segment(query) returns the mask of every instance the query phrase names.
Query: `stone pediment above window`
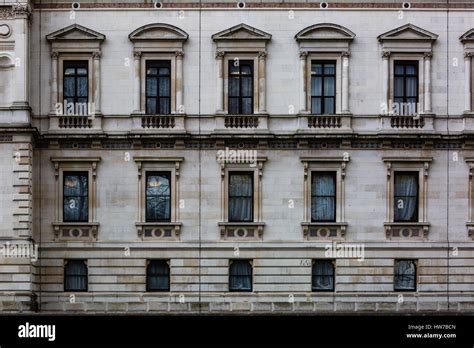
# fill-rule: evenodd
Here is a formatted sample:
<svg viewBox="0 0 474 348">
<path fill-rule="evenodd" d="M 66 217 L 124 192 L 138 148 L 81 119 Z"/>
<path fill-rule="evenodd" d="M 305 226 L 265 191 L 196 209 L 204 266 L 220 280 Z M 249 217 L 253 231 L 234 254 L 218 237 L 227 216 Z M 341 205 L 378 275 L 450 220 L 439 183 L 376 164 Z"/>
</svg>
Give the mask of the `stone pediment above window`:
<svg viewBox="0 0 474 348">
<path fill-rule="evenodd" d="M 329 23 L 322 23 L 318 24 L 312 25 L 302 30 L 295 35 L 295 39 L 299 44 L 301 51 L 326 51 L 339 52 L 348 51 L 350 42 L 354 39 L 356 35 L 348 29 L 340 25 Z"/>
<path fill-rule="evenodd" d="M 389 31 L 378 36 L 378 40 L 381 42 L 384 51 L 393 52 L 431 52 L 433 42 L 438 39 L 438 35 L 416 26 L 412 24 L 407 24 Z"/>
<path fill-rule="evenodd" d="M 141 27 L 132 32 L 129 36 L 130 41 L 149 40 L 161 40 L 186 41 L 189 37 L 187 33 L 179 28 L 169 24 L 159 23 L 155 23 L 151 24 L 148 24 Z"/>
<path fill-rule="evenodd" d="M 93 41 L 101 42 L 105 40 L 105 35 L 85 27 L 78 24 L 74 24 L 67 27 L 61 29 L 50 34 L 45 37 L 50 42 L 57 42 L 86 41 L 95 42 Z"/>
<path fill-rule="evenodd" d="M 472 28 L 465 33 L 459 38 L 462 43 L 466 43 L 469 42 L 474 43 L 474 28 Z"/>
<path fill-rule="evenodd" d="M 260 40 L 267 41 L 271 39 L 271 35 L 263 31 L 243 23 L 242 23 L 225 30 L 224 30 L 213 35 L 212 38 L 214 41 L 233 40 Z"/>
</svg>

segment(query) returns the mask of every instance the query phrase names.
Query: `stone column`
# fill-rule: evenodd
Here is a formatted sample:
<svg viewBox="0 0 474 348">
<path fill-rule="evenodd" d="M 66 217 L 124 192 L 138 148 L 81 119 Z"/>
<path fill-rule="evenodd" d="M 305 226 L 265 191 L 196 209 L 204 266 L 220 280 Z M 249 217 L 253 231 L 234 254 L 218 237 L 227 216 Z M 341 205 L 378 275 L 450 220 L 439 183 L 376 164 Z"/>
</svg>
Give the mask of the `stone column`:
<svg viewBox="0 0 474 348">
<path fill-rule="evenodd" d="M 56 110 L 56 103 L 60 102 L 62 101 L 58 101 L 58 60 L 59 56 L 58 52 L 52 52 L 51 55 L 51 109 L 50 113 L 55 115 L 57 111 Z"/>
<path fill-rule="evenodd" d="M 265 68 L 267 52 L 259 52 L 258 57 L 258 77 L 259 85 L 258 83 L 259 93 L 259 105 L 258 112 L 261 113 L 266 113 L 266 73 Z"/>
<path fill-rule="evenodd" d="M 465 94 L 465 112 L 469 112 L 472 111 L 472 90 L 471 86 L 472 82 L 471 83 L 472 67 L 472 59 L 473 53 L 469 52 L 464 53 L 465 71 L 465 84 L 464 88 Z"/>
<path fill-rule="evenodd" d="M 100 114 L 101 106 L 101 102 L 100 79 L 101 81 L 100 74 L 100 61 L 101 53 L 99 52 L 94 52 L 92 55 L 93 59 L 94 73 L 94 107 L 90 110 L 94 110 L 94 114 Z"/>
<path fill-rule="evenodd" d="M 308 52 L 306 51 L 300 51 L 299 58 L 300 56 L 300 113 L 306 113 L 307 111 L 307 90 L 306 86 L 307 78 L 307 60 Z"/>
<path fill-rule="evenodd" d="M 134 88 L 133 109 L 133 113 L 140 113 L 141 109 L 140 102 L 141 96 L 140 85 L 141 63 L 141 52 L 136 51 L 138 52 L 134 52 Z"/>
<path fill-rule="evenodd" d="M 350 113 L 349 108 L 349 60 L 350 52 L 348 51 L 343 53 L 342 54 L 342 109 L 342 113 Z"/>
<path fill-rule="evenodd" d="M 431 61 L 432 53 L 429 52 L 424 54 L 424 105 L 424 113 L 431 113 Z"/>
<path fill-rule="evenodd" d="M 391 110 L 391 107 L 389 97 L 389 81 L 390 83 L 389 74 L 389 64 L 390 52 L 383 52 L 382 57 L 383 76 L 382 89 L 382 103 L 385 103 L 386 107 L 386 114 L 390 114 Z"/>
<path fill-rule="evenodd" d="M 223 113 L 224 111 L 223 103 L 224 85 L 224 57 L 225 53 L 223 51 L 219 51 L 216 53 L 217 65 L 217 100 L 216 109 L 217 109 L 216 113 Z"/>
<path fill-rule="evenodd" d="M 23 108 L 28 106 L 29 102 L 29 80 L 28 76 L 29 66 L 29 15 L 21 5 L 17 5 L 18 12 L 15 13 L 14 29 L 15 45 L 15 56 L 14 83 L 13 106 Z"/>
<path fill-rule="evenodd" d="M 175 51 L 176 61 L 176 82 L 175 80 L 176 86 L 176 113 L 181 114 L 185 112 L 183 102 L 183 60 L 184 52 L 182 51 L 177 51 L 176 53 Z"/>
</svg>

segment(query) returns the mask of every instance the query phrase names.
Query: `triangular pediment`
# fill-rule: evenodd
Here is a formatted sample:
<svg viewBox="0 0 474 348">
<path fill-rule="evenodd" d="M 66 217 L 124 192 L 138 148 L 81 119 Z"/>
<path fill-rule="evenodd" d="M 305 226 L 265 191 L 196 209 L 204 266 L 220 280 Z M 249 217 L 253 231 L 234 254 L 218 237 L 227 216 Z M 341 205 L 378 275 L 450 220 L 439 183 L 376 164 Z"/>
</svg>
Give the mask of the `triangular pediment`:
<svg viewBox="0 0 474 348">
<path fill-rule="evenodd" d="M 46 36 L 47 41 L 64 41 L 85 40 L 102 41 L 105 39 L 105 35 L 102 34 L 91 29 L 85 27 L 78 24 L 74 24 L 54 32 Z"/>
<path fill-rule="evenodd" d="M 320 23 L 308 27 L 302 30 L 295 35 L 296 41 L 313 40 L 353 40 L 356 36 L 353 32 L 346 28 L 342 26 L 336 24 L 328 23 Z"/>
<path fill-rule="evenodd" d="M 438 35 L 423 29 L 411 24 L 407 24 L 387 32 L 378 36 L 379 41 L 394 40 L 428 40 L 432 41 L 437 39 Z"/>
<path fill-rule="evenodd" d="M 139 28 L 135 30 L 128 36 L 131 41 L 154 40 L 161 40 L 182 41 L 186 41 L 188 38 L 188 34 L 184 31 L 179 28 L 169 24 L 161 23 L 155 23 L 151 24 L 148 24 Z"/>
<path fill-rule="evenodd" d="M 460 41 L 463 42 L 470 41 L 474 41 L 474 28 L 473 28 L 469 30 L 460 37 Z"/>
<path fill-rule="evenodd" d="M 271 39 L 271 35 L 265 32 L 255 28 L 243 23 L 242 23 L 235 26 L 212 35 L 212 39 L 216 41 L 221 40 L 262 40 L 266 41 Z"/>
</svg>

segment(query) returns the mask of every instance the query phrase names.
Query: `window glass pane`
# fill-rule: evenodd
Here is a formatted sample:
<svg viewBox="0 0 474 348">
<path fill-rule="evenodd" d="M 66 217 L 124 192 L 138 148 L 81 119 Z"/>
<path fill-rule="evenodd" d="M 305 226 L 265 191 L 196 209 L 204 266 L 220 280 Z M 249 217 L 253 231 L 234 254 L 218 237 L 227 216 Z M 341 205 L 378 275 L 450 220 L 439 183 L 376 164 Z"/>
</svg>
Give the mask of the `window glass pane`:
<svg viewBox="0 0 474 348">
<path fill-rule="evenodd" d="M 395 173 L 394 192 L 394 221 L 412 221 L 417 220 L 417 216 L 418 208 L 417 204 L 418 200 L 418 173 Z"/>
<path fill-rule="evenodd" d="M 80 97 L 87 97 L 88 95 L 88 81 L 87 77 L 80 77 L 78 78 L 77 79 L 77 85 L 78 83 L 77 90 L 77 96 Z"/>
<path fill-rule="evenodd" d="M 170 69 L 167 67 L 160 67 L 159 70 L 159 75 L 169 76 L 170 74 Z"/>
<path fill-rule="evenodd" d="M 66 262 L 64 272 L 64 287 L 65 291 L 87 291 L 87 266 L 83 260 L 70 260 Z"/>
<path fill-rule="evenodd" d="M 327 114 L 333 114 L 335 113 L 334 106 L 334 98 L 325 98 L 324 103 L 325 101 L 324 108 L 324 113 Z"/>
<path fill-rule="evenodd" d="M 244 174 L 230 174 L 229 179 L 229 221 L 253 221 L 253 185 L 252 174 L 248 175 Z"/>
<path fill-rule="evenodd" d="M 331 173 L 318 173 L 314 172 L 312 176 L 312 200 L 311 213 L 313 221 L 335 221 L 336 193 L 336 188 L 335 175 Z"/>
<path fill-rule="evenodd" d="M 234 97 L 239 96 L 240 92 L 240 89 L 239 78 L 230 78 L 229 81 L 229 96 Z"/>
<path fill-rule="evenodd" d="M 160 78 L 159 83 L 160 81 L 159 90 L 159 95 L 169 97 L 170 95 L 171 88 L 170 83 L 170 79 L 168 78 Z"/>
<path fill-rule="evenodd" d="M 397 97 L 403 97 L 404 89 L 404 78 L 402 77 L 395 77 L 394 80 L 394 96 Z"/>
<path fill-rule="evenodd" d="M 252 100 L 251 98 L 242 98 L 242 114 L 251 114 L 253 113 Z"/>
<path fill-rule="evenodd" d="M 248 64 L 241 64 L 241 74 L 244 75 L 251 75 L 252 73 L 252 66 Z"/>
<path fill-rule="evenodd" d="M 69 196 L 87 196 L 88 192 L 88 187 L 87 176 L 82 174 L 64 174 L 64 195 Z"/>
<path fill-rule="evenodd" d="M 324 80 L 324 95 L 327 96 L 334 96 L 335 94 L 335 78 L 333 77 L 325 77 Z"/>
<path fill-rule="evenodd" d="M 147 175 L 146 184 L 146 221 L 169 221 L 171 216 L 171 197 L 170 174 L 151 174 Z"/>
<path fill-rule="evenodd" d="M 77 75 L 87 75 L 87 68 L 78 68 L 77 71 Z"/>
<path fill-rule="evenodd" d="M 312 87 L 311 85 L 312 91 L 312 96 L 321 96 L 322 94 L 322 77 L 312 77 L 311 79 Z"/>
<path fill-rule="evenodd" d="M 171 113 L 170 108 L 170 99 L 168 98 L 160 98 L 160 114 L 165 115 L 167 115 Z"/>
<path fill-rule="evenodd" d="M 64 95 L 69 97 L 70 96 L 75 96 L 75 78 L 73 77 L 65 77 L 64 80 Z"/>
<path fill-rule="evenodd" d="M 394 286 L 395 290 L 416 290 L 416 263 L 412 260 L 395 260 L 394 279 Z"/>
<path fill-rule="evenodd" d="M 146 74 L 149 75 L 157 75 L 158 71 L 158 69 L 157 68 L 149 67 L 148 69 L 147 67 L 147 71 Z"/>
<path fill-rule="evenodd" d="M 252 84 L 252 77 L 242 77 L 242 96 L 245 97 L 250 97 L 253 95 Z"/>
<path fill-rule="evenodd" d="M 156 99 L 152 98 L 148 98 L 147 100 L 146 111 L 147 114 L 156 114 Z"/>
<path fill-rule="evenodd" d="M 405 67 L 405 71 L 407 75 L 415 75 L 417 71 L 416 66 L 417 65 L 406 65 Z"/>
<path fill-rule="evenodd" d="M 235 61 L 231 60 L 229 62 L 229 71 L 231 75 L 236 74 L 236 75 L 240 74 L 240 69 L 239 64 L 236 65 Z"/>
<path fill-rule="evenodd" d="M 235 260 L 231 263 L 229 272 L 230 274 L 230 279 L 229 290 L 234 291 L 251 291 L 252 287 L 252 267 L 249 261 L 243 260 Z"/>
<path fill-rule="evenodd" d="M 416 97 L 417 95 L 417 78 L 415 77 L 407 77 L 406 80 L 406 96 L 409 97 Z"/>
<path fill-rule="evenodd" d="M 229 113 L 232 114 L 239 114 L 239 99 L 237 98 L 229 98 Z"/>
<path fill-rule="evenodd" d="M 403 75 L 404 73 L 404 65 L 399 64 L 395 63 L 394 70 L 396 71 L 394 71 L 396 75 Z"/>
<path fill-rule="evenodd" d="M 312 286 L 313 290 L 320 291 L 332 291 L 334 288 L 334 267 L 331 260 L 316 260 L 313 265 L 312 270 Z"/>
<path fill-rule="evenodd" d="M 335 65 L 333 64 L 325 64 L 324 67 L 324 74 L 327 75 L 335 75 Z"/>
<path fill-rule="evenodd" d="M 312 98 L 312 113 L 315 114 L 320 114 L 322 113 L 321 108 L 321 98 Z"/>
<path fill-rule="evenodd" d="M 64 73 L 66 75 L 73 75 L 75 74 L 75 70 L 77 69 L 73 68 L 65 68 Z"/>
<path fill-rule="evenodd" d="M 157 94 L 157 78 L 150 78 L 150 77 L 146 79 L 146 92 L 147 96 L 156 96 Z"/>
<path fill-rule="evenodd" d="M 323 68 L 322 64 L 316 63 L 317 64 L 312 64 L 312 74 L 314 74 L 321 75 L 323 72 Z"/>
<path fill-rule="evenodd" d="M 169 267 L 168 263 L 164 260 L 153 260 L 148 263 L 147 269 L 147 290 L 165 291 L 169 291 Z"/>
</svg>

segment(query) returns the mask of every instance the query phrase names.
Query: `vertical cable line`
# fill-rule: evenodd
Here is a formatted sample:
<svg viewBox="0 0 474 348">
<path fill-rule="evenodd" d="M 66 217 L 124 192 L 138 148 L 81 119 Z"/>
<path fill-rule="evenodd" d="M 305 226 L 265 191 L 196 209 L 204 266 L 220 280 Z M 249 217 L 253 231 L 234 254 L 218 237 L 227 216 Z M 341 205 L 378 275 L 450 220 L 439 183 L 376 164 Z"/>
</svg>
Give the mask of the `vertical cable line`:
<svg viewBox="0 0 474 348">
<path fill-rule="evenodd" d="M 447 248 L 446 253 L 447 268 L 446 272 L 447 276 L 446 282 L 447 304 L 448 313 L 450 310 L 450 254 L 450 245 L 449 234 L 450 222 L 449 217 L 450 181 L 450 148 L 449 144 L 451 143 L 450 138 L 449 121 L 450 117 L 449 106 L 449 47 L 450 40 L 449 23 L 449 0 L 447 0 L 446 5 L 446 35 L 447 39 L 446 46 L 446 85 L 447 89 L 446 94 L 446 106 L 447 122 L 446 122 L 448 141 L 448 148 L 446 153 L 447 157 L 447 165 L 446 169 L 447 173 L 447 177 L 446 182 L 447 182 L 446 201 L 447 206 L 446 209 L 447 218 L 446 223 Z"/>
<path fill-rule="evenodd" d="M 198 293 L 199 313 L 201 313 L 201 288 L 202 284 L 201 267 L 202 243 L 201 238 L 202 218 L 201 199 L 202 171 L 202 164 L 201 123 L 201 69 L 202 41 L 202 30 L 201 26 L 202 8 L 202 4 L 201 0 L 199 0 L 199 16 L 198 20 L 199 26 L 199 40 L 198 47 L 199 55 L 198 62 L 199 66 L 198 73 L 198 145 L 198 157 L 199 167 L 198 180 L 199 184 L 198 189 L 199 202 L 198 207 L 198 224 L 199 242 L 198 257 L 199 261 L 198 274 L 199 283 L 198 288 Z"/>
<path fill-rule="evenodd" d="M 42 172 L 41 163 L 44 163 L 41 159 L 43 150 L 39 149 L 38 153 L 40 157 L 38 175 L 38 180 L 37 182 L 39 186 L 37 190 L 39 202 L 38 207 L 38 226 L 39 230 L 38 253 L 38 259 L 39 265 L 37 271 L 39 272 L 38 305 L 38 312 L 41 312 L 42 298 L 42 259 L 41 255 L 42 251 L 41 245 L 42 241 L 42 212 L 41 203 L 42 197 L 41 176 Z M 42 53 L 42 45 L 41 41 L 42 31 L 42 5 L 40 0 L 39 15 L 39 28 L 38 32 L 39 37 L 37 41 L 39 45 L 38 54 L 39 54 L 38 65 L 38 92 L 39 90 L 38 99 L 38 115 L 40 116 L 38 128 L 39 128 L 38 136 L 41 137 L 42 129 L 41 115 L 42 105 L 41 71 L 42 63 L 41 65 Z M 33 151 L 32 168 L 32 198 L 34 193 L 33 187 L 34 181 L 33 182 L 34 174 L 34 153 Z M 32 201 L 32 219 L 33 217 L 33 213 L 34 205 Z M 30 42 L 29 46 L 31 46 L 31 33 L 29 33 L 30 38 Z M 32 220 L 32 235 L 34 225 Z M 32 10 L 31 16 L 33 16 L 33 8 Z M 28 70 L 32 72 L 32 67 Z M 31 59 L 30 64 L 31 66 Z"/>
</svg>

